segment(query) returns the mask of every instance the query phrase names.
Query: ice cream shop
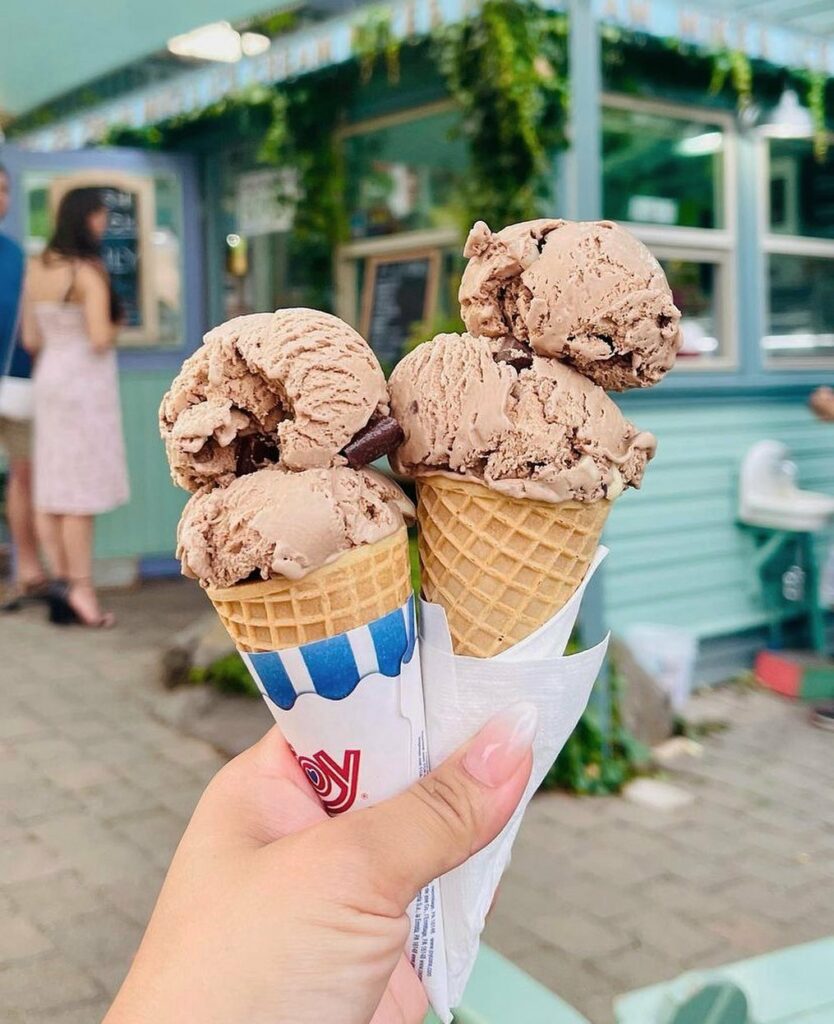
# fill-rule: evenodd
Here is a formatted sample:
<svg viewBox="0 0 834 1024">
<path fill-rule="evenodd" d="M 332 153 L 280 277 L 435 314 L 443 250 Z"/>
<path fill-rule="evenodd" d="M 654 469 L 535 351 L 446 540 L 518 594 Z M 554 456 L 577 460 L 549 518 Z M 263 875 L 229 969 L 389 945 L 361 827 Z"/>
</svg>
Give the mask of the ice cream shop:
<svg viewBox="0 0 834 1024">
<path fill-rule="evenodd" d="M 828 512 L 790 519 L 806 500 L 792 489 L 834 495 L 834 428 L 808 408 L 813 391 L 834 382 L 834 13 L 827 3 L 647 0 L 566 0 L 566 4 L 502 0 L 410 0 L 366 6 L 316 0 L 260 12 L 254 2 L 179 3 L 124 49 L 120 66 L 90 66 L 81 82 L 68 71 L 63 93 L 11 111 L 0 156 L 12 179 L 13 205 L 3 228 L 36 254 L 45 242 L 55 202 L 76 183 L 100 186 L 108 200 L 107 262 L 128 313 L 118 358 L 133 499 L 102 522 L 97 542 L 102 576 L 116 582 L 177 571 L 172 546 L 183 495 L 170 483 L 155 412 L 174 372 L 208 327 L 240 314 L 303 305 L 334 311 L 370 341 L 387 372 L 412 348 L 435 334 L 462 330 L 457 298 L 467 229 L 480 218 L 493 229 L 538 217 L 620 221 L 660 260 L 682 318 L 683 344 L 675 367 L 657 387 L 613 395 L 627 418 L 658 437 L 657 453 L 641 489 L 618 498 L 604 534 L 610 551 L 588 613 L 593 628 L 677 627 L 701 642 L 698 676 L 716 681 L 747 665 L 769 630 L 823 642 L 827 622 L 815 596 L 826 555 Z M 32 81 L 21 82 L 21 95 L 37 96 Z"/>
</svg>

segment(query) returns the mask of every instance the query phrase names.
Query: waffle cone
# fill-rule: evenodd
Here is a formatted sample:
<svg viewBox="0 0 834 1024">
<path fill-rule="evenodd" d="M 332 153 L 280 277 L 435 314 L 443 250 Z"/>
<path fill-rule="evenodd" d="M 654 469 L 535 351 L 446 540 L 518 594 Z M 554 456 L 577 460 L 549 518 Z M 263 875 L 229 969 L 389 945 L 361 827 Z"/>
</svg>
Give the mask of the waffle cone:
<svg viewBox="0 0 834 1024">
<path fill-rule="evenodd" d="M 593 557 L 611 504 L 607 499 L 591 503 L 570 502 L 554 503 L 508 497 L 477 483 L 433 475 L 418 481 L 418 524 L 423 597 L 445 608 L 455 653 L 482 658 L 494 656 L 528 636 L 560 610 L 580 585 Z"/>
<path fill-rule="evenodd" d="M 337 560 L 297 580 L 277 578 L 261 582 L 238 584 L 228 588 L 208 588 L 207 592 L 223 624 L 239 650 L 249 653 L 280 650 L 333 636 L 368 623 L 402 606 L 411 593 L 407 531 L 403 528 L 382 541 L 352 549 Z"/>
</svg>

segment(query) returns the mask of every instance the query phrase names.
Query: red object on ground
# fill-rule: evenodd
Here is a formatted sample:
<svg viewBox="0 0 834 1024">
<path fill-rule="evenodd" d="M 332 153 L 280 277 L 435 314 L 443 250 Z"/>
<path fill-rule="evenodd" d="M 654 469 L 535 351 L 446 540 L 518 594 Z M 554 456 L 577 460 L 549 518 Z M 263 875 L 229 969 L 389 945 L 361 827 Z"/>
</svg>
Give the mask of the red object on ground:
<svg viewBox="0 0 834 1024">
<path fill-rule="evenodd" d="M 800 664 L 784 652 L 765 650 L 757 654 L 754 665 L 754 672 L 759 683 L 769 689 L 788 697 L 797 698 L 800 693 L 802 670 Z"/>
<path fill-rule="evenodd" d="M 755 657 L 754 672 L 758 681 L 762 686 L 782 695 L 793 699 L 816 700 L 834 698 L 834 662 L 821 658 L 817 655 L 802 651 L 783 651 L 763 650 Z"/>
</svg>

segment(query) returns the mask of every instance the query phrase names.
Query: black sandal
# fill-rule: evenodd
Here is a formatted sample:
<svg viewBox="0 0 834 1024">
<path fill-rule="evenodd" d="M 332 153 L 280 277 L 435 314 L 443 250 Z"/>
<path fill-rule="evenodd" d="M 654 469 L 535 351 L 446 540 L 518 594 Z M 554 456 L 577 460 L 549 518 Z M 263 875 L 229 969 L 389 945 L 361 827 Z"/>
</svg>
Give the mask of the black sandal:
<svg viewBox="0 0 834 1024">
<path fill-rule="evenodd" d="M 49 623 L 62 626 L 79 625 L 89 628 L 110 628 L 115 625 L 115 617 L 112 612 L 105 612 L 96 620 L 92 621 L 85 619 L 72 604 L 70 599 L 73 583 L 86 581 L 58 581 L 50 588 L 49 603 Z"/>
</svg>

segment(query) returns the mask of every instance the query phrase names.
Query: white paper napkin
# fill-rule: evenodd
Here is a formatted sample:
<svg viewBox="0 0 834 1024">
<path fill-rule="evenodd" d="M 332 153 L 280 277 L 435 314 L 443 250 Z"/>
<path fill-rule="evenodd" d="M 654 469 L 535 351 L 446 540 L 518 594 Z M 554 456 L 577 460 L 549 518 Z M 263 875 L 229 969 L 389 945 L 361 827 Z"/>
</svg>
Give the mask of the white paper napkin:
<svg viewBox="0 0 834 1024">
<path fill-rule="evenodd" d="M 432 766 L 438 765 L 468 739 L 496 712 L 519 701 L 533 702 L 539 710 L 538 730 L 533 749 L 533 766 L 530 781 L 516 812 L 501 834 L 484 850 L 440 880 L 450 1008 L 459 1004 L 477 955 L 480 935 L 499 880 L 507 865 L 524 810 L 577 723 L 585 707 L 607 651 L 608 637 L 594 648 L 572 656 L 562 656 L 577 618 L 585 587 L 608 551 L 600 547 L 582 585 L 564 608 L 528 638 L 494 658 L 480 659 L 454 655 L 443 608 L 421 600 L 420 646 L 429 754 Z M 443 1021 L 452 1019 L 447 1007 L 434 1007 Z"/>
</svg>

